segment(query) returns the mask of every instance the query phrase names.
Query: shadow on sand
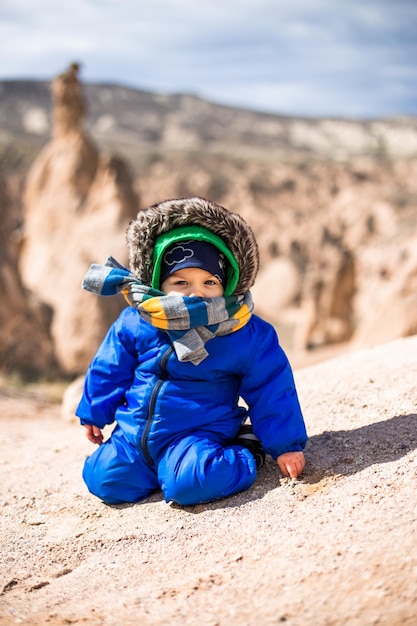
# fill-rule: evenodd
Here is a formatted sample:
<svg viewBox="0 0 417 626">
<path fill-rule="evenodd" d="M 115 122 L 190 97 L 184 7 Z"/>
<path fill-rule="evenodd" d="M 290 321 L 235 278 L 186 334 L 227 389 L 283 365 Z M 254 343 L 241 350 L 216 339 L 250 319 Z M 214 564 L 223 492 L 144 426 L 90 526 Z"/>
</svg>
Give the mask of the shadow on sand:
<svg viewBox="0 0 417 626">
<path fill-rule="evenodd" d="M 395 416 L 389 419 L 349 430 L 326 431 L 321 434 L 312 436 L 308 441 L 305 452 L 306 456 L 306 467 L 299 483 L 312 484 L 317 483 L 322 480 L 324 476 L 331 476 L 352 475 L 372 465 L 391 462 L 399 459 L 412 450 L 417 448 L 417 414 Z M 180 507 L 196 513 L 209 509 L 236 507 L 248 502 L 262 498 L 266 493 L 279 486 L 279 472 L 273 460 L 268 458 L 266 465 L 260 471 L 255 485 L 248 491 L 232 496 L 225 500 L 189 507 Z"/>
<path fill-rule="evenodd" d="M 391 462 L 399 459 L 409 452 L 417 447 L 417 414 L 396 416 L 392 418 L 350 430 L 326 431 L 319 435 L 312 436 L 307 444 L 306 451 L 307 464 L 305 482 L 314 482 L 314 476 L 326 475 L 352 475 L 372 465 Z"/>
<path fill-rule="evenodd" d="M 352 475 L 374 464 L 387 463 L 399 459 L 417 447 L 417 414 L 402 415 L 350 430 L 325 431 L 321 434 L 312 436 L 306 446 L 306 467 L 299 483 L 314 484 L 322 480 L 324 476 Z M 248 502 L 260 499 L 268 492 L 280 486 L 280 473 L 273 459 L 268 458 L 266 464 L 260 471 L 254 485 L 247 491 L 239 493 L 222 500 L 190 506 L 170 505 L 173 507 L 197 514 L 209 509 L 210 510 L 238 507 Z M 146 502 L 160 501 L 162 497 L 161 492 L 156 492 Z M 112 505 L 116 508 L 123 508 L 131 506 L 140 506 L 140 502 L 136 504 Z"/>
</svg>

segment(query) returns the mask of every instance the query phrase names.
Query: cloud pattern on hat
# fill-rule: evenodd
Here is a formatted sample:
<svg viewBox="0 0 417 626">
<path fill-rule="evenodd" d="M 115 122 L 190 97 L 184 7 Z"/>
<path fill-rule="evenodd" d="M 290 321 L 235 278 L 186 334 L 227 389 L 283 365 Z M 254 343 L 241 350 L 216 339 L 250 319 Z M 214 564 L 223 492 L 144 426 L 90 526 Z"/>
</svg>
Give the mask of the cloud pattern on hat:
<svg viewBox="0 0 417 626">
<path fill-rule="evenodd" d="M 226 262 L 225 255 L 213 245 L 204 241 L 188 240 L 173 244 L 167 249 L 163 257 L 163 262 L 161 268 L 161 283 L 168 276 L 182 269 L 193 267 L 204 269 L 214 276 L 224 285 L 225 279 L 225 274 Z"/>
<path fill-rule="evenodd" d="M 164 261 L 167 265 L 172 266 L 176 264 L 185 262 L 189 258 L 194 257 L 194 251 L 190 248 L 185 248 L 184 245 L 178 244 L 173 248 L 166 253 L 164 257 Z M 189 242 L 184 242 L 185 246 Z"/>
</svg>

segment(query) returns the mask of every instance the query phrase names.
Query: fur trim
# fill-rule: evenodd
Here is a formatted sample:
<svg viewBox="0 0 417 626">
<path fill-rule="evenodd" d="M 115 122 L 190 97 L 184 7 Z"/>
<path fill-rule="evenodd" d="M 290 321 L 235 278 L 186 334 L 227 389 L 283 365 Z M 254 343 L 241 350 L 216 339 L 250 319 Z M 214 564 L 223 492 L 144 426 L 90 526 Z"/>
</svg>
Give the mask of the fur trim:
<svg viewBox="0 0 417 626">
<path fill-rule="evenodd" d="M 149 285 L 152 277 L 152 262 L 153 250 L 156 238 L 161 234 L 181 226 L 193 224 L 205 227 L 220 237 L 228 247 L 236 259 L 240 269 L 240 276 L 234 295 L 241 295 L 247 292 L 254 283 L 259 266 L 259 251 L 253 231 L 242 217 L 213 202 L 200 197 L 166 200 L 138 212 L 137 218 L 130 223 L 126 235 L 129 251 L 129 262 L 132 273 L 142 282 Z"/>
</svg>

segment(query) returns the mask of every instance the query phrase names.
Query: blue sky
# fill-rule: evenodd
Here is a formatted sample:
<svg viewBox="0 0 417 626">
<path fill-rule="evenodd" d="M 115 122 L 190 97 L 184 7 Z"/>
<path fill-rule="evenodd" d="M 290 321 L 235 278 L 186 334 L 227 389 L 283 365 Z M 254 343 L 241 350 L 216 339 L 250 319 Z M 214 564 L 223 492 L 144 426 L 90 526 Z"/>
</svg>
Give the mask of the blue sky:
<svg viewBox="0 0 417 626">
<path fill-rule="evenodd" d="M 81 78 L 85 82 L 109 82 L 162 93 L 191 93 L 215 102 L 263 111 L 295 116 L 368 118 L 407 114 L 417 115 L 417 0 L 212 0 L 206 3 L 195 0 L 73 0 L 64 4 L 51 0 L 0 0 L 0 79 L 51 79 L 75 60 L 82 64 Z"/>
</svg>

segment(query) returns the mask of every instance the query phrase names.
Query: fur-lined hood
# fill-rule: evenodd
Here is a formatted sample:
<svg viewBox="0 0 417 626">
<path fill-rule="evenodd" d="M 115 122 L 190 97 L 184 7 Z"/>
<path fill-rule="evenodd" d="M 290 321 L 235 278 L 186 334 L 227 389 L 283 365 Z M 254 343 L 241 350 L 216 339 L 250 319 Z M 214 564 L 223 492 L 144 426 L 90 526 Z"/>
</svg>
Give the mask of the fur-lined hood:
<svg viewBox="0 0 417 626">
<path fill-rule="evenodd" d="M 153 252 L 156 239 L 161 234 L 186 225 L 198 225 L 206 228 L 221 238 L 234 256 L 239 266 L 240 274 L 234 294 L 241 295 L 247 292 L 254 283 L 259 265 L 259 253 L 257 244 L 252 230 L 242 217 L 213 202 L 200 197 L 166 200 L 139 212 L 136 219 L 131 222 L 126 235 L 129 251 L 129 262 L 132 273 L 143 283 L 150 284 L 153 270 Z"/>
</svg>

